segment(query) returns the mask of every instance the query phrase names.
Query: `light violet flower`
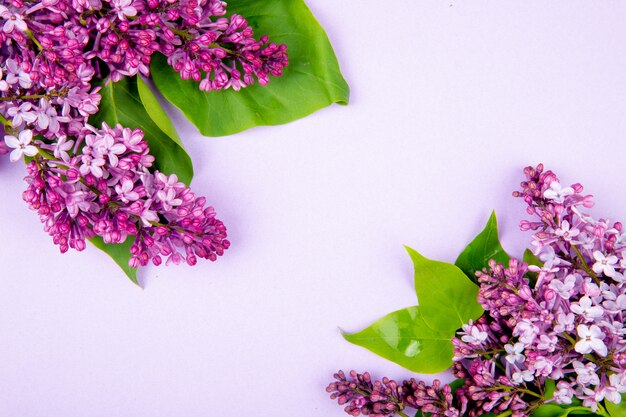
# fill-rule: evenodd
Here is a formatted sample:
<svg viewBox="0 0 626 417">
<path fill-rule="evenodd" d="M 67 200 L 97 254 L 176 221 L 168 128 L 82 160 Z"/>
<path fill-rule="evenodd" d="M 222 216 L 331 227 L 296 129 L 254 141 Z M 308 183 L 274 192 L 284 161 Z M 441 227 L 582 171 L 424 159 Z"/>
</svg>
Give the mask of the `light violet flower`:
<svg viewBox="0 0 626 417">
<path fill-rule="evenodd" d="M 7 11 L 2 13 L 2 18 L 7 19 L 3 27 L 3 31 L 6 33 L 11 33 L 15 29 L 20 30 L 18 31 L 25 32 L 27 29 L 27 25 L 23 19 L 20 15 L 11 13 Z"/>
<path fill-rule="evenodd" d="M 597 250 L 593 252 L 593 256 L 596 261 L 592 267 L 593 271 L 598 274 L 602 273 L 606 276 L 610 277 L 614 277 L 616 273 L 614 266 L 618 261 L 617 256 L 613 255 L 606 256 L 601 252 Z"/>
<path fill-rule="evenodd" d="M 596 372 L 597 366 L 592 363 L 588 363 L 584 364 L 579 361 L 574 361 L 572 365 L 577 375 L 576 380 L 579 384 L 584 385 L 592 385 L 596 386 L 600 384 L 600 380 Z"/>
<path fill-rule="evenodd" d="M 587 320 L 593 320 L 602 317 L 604 313 L 603 307 L 593 305 L 591 298 L 587 296 L 583 296 L 578 303 L 572 303 L 571 308 L 570 306 L 572 312 L 579 315 L 583 315 Z"/>
<path fill-rule="evenodd" d="M 544 191 L 543 196 L 547 199 L 555 201 L 557 203 L 563 203 L 566 197 L 573 195 L 575 192 L 572 187 L 562 187 L 558 181 L 552 181 L 548 189 Z"/>
<path fill-rule="evenodd" d="M 123 179 L 121 185 L 116 185 L 115 188 L 116 192 L 120 198 L 123 202 L 127 203 L 131 201 L 135 201 L 139 199 L 139 194 L 133 190 L 134 186 L 134 182 L 127 179 Z"/>
<path fill-rule="evenodd" d="M 565 278 L 564 283 L 558 279 L 551 280 L 549 285 L 551 289 L 553 289 L 562 299 L 568 300 L 572 294 L 574 287 L 575 289 L 577 279 L 572 273 Z"/>
<path fill-rule="evenodd" d="M 537 344 L 537 349 L 540 350 L 544 350 L 550 352 L 554 352 L 556 348 L 558 341 L 557 337 L 553 335 L 549 335 L 551 336 L 544 334 L 540 335 L 539 340 Z"/>
<path fill-rule="evenodd" d="M 511 377 L 512 381 L 517 385 L 521 385 L 525 382 L 529 382 L 534 380 L 534 373 L 528 370 L 518 370 L 513 373 Z"/>
<path fill-rule="evenodd" d="M 572 388 L 570 384 L 564 381 L 559 381 L 557 384 L 556 389 L 554 393 L 554 397 L 555 401 L 559 404 L 572 404 L 572 398 L 574 394 L 574 390 Z"/>
<path fill-rule="evenodd" d="M 526 358 L 523 354 L 524 350 L 524 344 L 519 342 L 518 342 L 513 345 L 507 343 L 504 347 L 507 354 L 505 357 L 506 361 L 512 364 L 519 363 L 523 363 Z"/>
<path fill-rule="evenodd" d="M 480 344 L 486 340 L 488 336 L 487 332 L 482 331 L 474 325 L 470 324 L 471 325 L 463 325 L 463 329 L 467 334 L 462 337 L 462 340 L 467 343 Z"/>
<path fill-rule="evenodd" d="M 7 111 L 8 116 L 12 117 L 12 123 L 14 127 L 18 127 L 24 124 L 29 124 L 34 123 L 37 119 L 37 115 L 32 109 L 32 104 L 28 102 L 24 102 L 18 107 L 10 107 Z"/>
<path fill-rule="evenodd" d="M 110 3 L 112 3 L 113 8 L 117 13 L 118 18 L 121 20 L 126 20 L 126 16 L 127 17 L 137 16 L 137 10 L 133 5 L 132 7 L 133 0 L 114 0 Z"/>
<path fill-rule="evenodd" d="M 16 162 L 24 157 L 24 155 L 32 157 L 38 154 L 38 150 L 36 146 L 31 145 L 33 134 L 31 130 L 22 130 L 17 137 L 11 135 L 7 135 L 3 138 L 7 146 L 14 149 L 10 154 L 10 159 L 12 162 Z"/>
<path fill-rule="evenodd" d="M 577 228 L 571 227 L 569 221 L 565 220 L 561 223 L 560 227 L 555 230 L 555 235 L 560 237 L 564 240 L 568 242 L 572 241 L 572 239 L 578 236 L 580 232 Z"/>
<path fill-rule="evenodd" d="M 603 341 L 605 336 L 601 329 L 596 325 L 592 325 L 589 327 L 583 324 L 577 326 L 577 332 L 580 339 L 575 346 L 575 350 L 580 353 L 585 354 L 591 353 L 592 351 L 603 357 L 606 357 L 608 353 L 607 347 Z"/>
<path fill-rule="evenodd" d="M 55 157 L 65 162 L 69 162 L 70 158 L 68 153 L 74 145 L 74 140 L 67 140 L 67 136 L 63 135 L 58 138 L 56 145 L 55 144 L 53 153 Z"/>
</svg>

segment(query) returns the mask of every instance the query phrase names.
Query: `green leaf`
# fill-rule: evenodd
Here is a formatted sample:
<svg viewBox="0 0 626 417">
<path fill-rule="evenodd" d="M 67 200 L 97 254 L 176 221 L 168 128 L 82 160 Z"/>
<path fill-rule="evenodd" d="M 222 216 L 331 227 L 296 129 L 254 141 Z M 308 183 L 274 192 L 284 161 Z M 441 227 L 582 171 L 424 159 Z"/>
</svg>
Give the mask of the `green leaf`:
<svg viewBox="0 0 626 417">
<path fill-rule="evenodd" d="M 556 383 L 554 380 L 550 379 L 546 379 L 544 386 L 544 397 L 547 401 L 553 398 L 555 390 L 556 390 Z"/>
<path fill-rule="evenodd" d="M 133 242 L 132 237 L 128 237 L 124 243 L 118 244 L 105 244 L 101 237 L 96 236 L 93 238 L 89 239 L 94 246 L 108 254 L 120 267 L 132 282 L 139 286 L 140 285 L 137 279 L 137 269 L 129 267 L 129 261 L 131 256 L 130 249 Z"/>
<path fill-rule="evenodd" d="M 178 145 L 183 149 L 185 148 L 172 122 L 161 106 L 155 95 L 146 83 L 141 77 L 137 77 L 137 88 L 140 99 L 147 113 L 155 124 Z"/>
<path fill-rule="evenodd" d="M 414 263 L 415 273 L 414 282 L 420 308 L 425 321 L 435 329 L 449 333 L 453 336 L 455 331 L 471 320 L 476 320 L 483 314 L 484 310 L 477 300 L 478 288 L 457 266 L 447 263 L 427 259 L 416 251 L 405 246 Z"/>
<path fill-rule="evenodd" d="M 193 176 L 193 169 L 191 159 L 184 149 L 179 138 L 164 112 L 156 110 L 158 103 L 153 103 L 157 100 L 147 86 L 136 77 L 127 78 L 115 83 L 110 82 L 99 91 L 102 97 L 99 112 L 92 116 L 88 122 L 99 127 L 103 121 L 113 127 L 118 123 L 125 127 L 143 129 L 144 137 L 150 148 L 150 152 L 155 158 L 154 168 L 166 174 L 176 174 L 181 182 L 189 184 Z M 141 87 L 141 98 L 138 83 Z"/>
<path fill-rule="evenodd" d="M 531 415 L 533 417 L 564 417 L 587 416 L 596 416 L 600 417 L 600 415 L 594 413 L 589 409 L 585 407 L 579 406 L 563 405 L 559 405 L 550 403 L 548 404 L 544 404 L 538 407 Z"/>
<path fill-rule="evenodd" d="M 529 249 L 525 249 L 523 257 L 523 261 L 529 265 L 533 265 L 541 267 L 543 264 Z M 532 285 L 536 282 L 537 274 L 538 273 L 529 271 L 526 275 L 528 276 Z"/>
<path fill-rule="evenodd" d="M 419 306 L 399 310 L 384 317 L 362 331 L 354 334 L 344 334 L 344 338 L 350 342 L 368 349 L 380 356 L 392 361 L 412 371 L 422 373 L 438 373 L 452 366 L 453 349 L 451 341 L 458 329 L 470 320 L 475 320 L 482 315 L 483 309 L 477 301 L 478 287 L 467 278 L 460 269 L 453 265 L 427 259 L 411 248 L 405 247 L 413 260 L 415 268 L 415 286 L 418 297 Z"/>
<path fill-rule="evenodd" d="M 489 260 L 494 259 L 499 263 L 507 265 L 510 258 L 500 244 L 498 236 L 498 229 L 496 215 L 493 211 L 483 231 L 476 236 L 458 257 L 455 263 L 472 281 L 476 281 L 475 272 L 487 267 Z"/>
<path fill-rule="evenodd" d="M 605 400 L 604 403 L 606 409 L 611 417 L 622 417 L 626 416 L 626 394 L 622 394 L 622 400 L 620 404 L 615 404 L 611 402 Z"/>
<path fill-rule="evenodd" d="M 525 249 L 523 257 L 523 261 L 529 265 L 533 265 L 541 267 L 543 264 L 536 255 L 534 255 L 529 249 Z"/>
<path fill-rule="evenodd" d="M 232 90 L 204 92 L 200 91 L 197 82 L 182 79 L 167 63 L 165 57 L 159 54 L 153 56 L 151 67 L 152 78 L 160 92 L 186 115 L 189 120 L 196 125 L 202 134 L 209 136 L 223 136 L 239 132 L 255 126 L 284 124 L 306 116 L 333 103 L 347 104 L 349 97 L 349 88 L 341 74 L 337 60 L 326 34 L 306 5 L 303 0 L 240 0 L 229 4 L 228 13 L 243 15 L 252 27 L 257 38 L 264 34 L 269 35 L 271 42 L 288 44 L 289 66 L 285 68 L 283 76 L 272 78 L 268 86 L 263 87 L 257 83 L 238 92 Z"/>
<path fill-rule="evenodd" d="M 398 364 L 412 371 L 422 373 L 436 373 L 446 370 L 452 364 L 453 350 L 451 339 L 454 335 L 455 330 L 444 330 L 433 327 L 425 321 L 419 305 L 396 311 L 384 317 L 358 333 L 348 334 L 344 333 L 343 337 L 349 342 L 365 348 L 382 357 Z"/>
</svg>

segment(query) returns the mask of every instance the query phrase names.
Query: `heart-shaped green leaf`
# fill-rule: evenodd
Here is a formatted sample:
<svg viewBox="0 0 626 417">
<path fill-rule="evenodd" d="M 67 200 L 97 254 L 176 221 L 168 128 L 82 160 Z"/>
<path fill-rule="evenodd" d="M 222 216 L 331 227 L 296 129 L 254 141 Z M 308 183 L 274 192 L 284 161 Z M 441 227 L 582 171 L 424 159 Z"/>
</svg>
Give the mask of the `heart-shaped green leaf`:
<svg viewBox="0 0 626 417">
<path fill-rule="evenodd" d="M 425 321 L 420 308 L 416 306 L 396 311 L 384 317 L 358 333 L 348 334 L 343 334 L 344 338 L 351 343 L 364 347 L 384 358 L 394 362 L 412 371 L 422 373 L 437 373 L 445 370 L 452 364 L 453 350 L 451 342 L 454 332 L 446 329 L 440 329 Z"/>
<path fill-rule="evenodd" d="M 240 0 L 229 4 L 227 12 L 244 16 L 255 31 L 255 36 L 269 35 L 270 41 L 288 45 L 289 63 L 281 77 L 273 77 L 269 85 L 264 87 L 257 83 L 238 92 L 233 90 L 204 92 L 200 91 L 197 82 L 182 79 L 167 63 L 165 57 L 159 54 L 153 56 L 151 67 L 152 77 L 158 89 L 168 100 L 182 111 L 190 121 L 196 125 L 202 134 L 209 136 L 222 136 L 236 133 L 255 126 L 284 124 L 308 115 L 333 103 L 347 104 L 349 97 L 349 88 L 341 74 L 335 54 L 325 32 L 302 0 Z"/>
<path fill-rule="evenodd" d="M 405 247 L 413 261 L 415 270 L 414 282 L 420 308 L 425 321 L 438 330 L 443 331 L 453 336 L 455 331 L 471 320 L 476 320 L 485 312 L 477 300 L 478 288 L 457 266 L 448 263 L 431 260 L 423 256 L 413 249 Z"/>
<path fill-rule="evenodd" d="M 455 263 L 472 281 L 476 281 L 475 272 L 487 267 L 489 260 L 493 259 L 500 263 L 507 265 L 510 258 L 499 242 L 497 221 L 495 211 L 493 211 L 485 227 L 469 244 L 458 257 Z"/>
<path fill-rule="evenodd" d="M 451 340 L 459 328 L 470 320 L 475 320 L 483 314 L 483 310 L 477 299 L 478 287 L 468 279 L 460 269 L 453 265 L 427 259 L 411 248 L 406 248 L 415 266 L 415 286 L 418 297 L 419 306 L 399 310 L 384 317 L 362 331 L 354 334 L 344 334 L 344 338 L 352 343 L 363 347 L 414 372 L 425 373 L 438 373 L 452 366 L 453 350 Z"/>
</svg>

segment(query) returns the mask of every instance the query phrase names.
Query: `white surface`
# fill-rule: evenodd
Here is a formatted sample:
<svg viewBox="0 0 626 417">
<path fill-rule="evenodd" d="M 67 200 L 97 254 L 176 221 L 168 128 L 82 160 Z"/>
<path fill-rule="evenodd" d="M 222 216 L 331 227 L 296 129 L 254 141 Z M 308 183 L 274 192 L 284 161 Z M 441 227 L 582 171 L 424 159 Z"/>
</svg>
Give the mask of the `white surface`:
<svg viewBox="0 0 626 417">
<path fill-rule="evenodd" d="M 133 286 L 109 259 L 92 248 L 82 253 L 58 254 L 33 213 L 22 202 L 24 167 L 0 161 L 0 264 L 0 417 L 71 417 L 340 416 L 344 413 L 323 391 L 335 369 L 371 370 L 375 376 L 408 377 L 410 373 L 342 340 L 336 326 L 355 331 L 391 311 L 414 304 L 411 263 L 401 244 L 408 244 L 429 257 L 451 261 L 482 227 L 492 209 L 498 210 L 504 245 L 518 255 L 530 238 L 516 229 L 524 213 L 522 204 L 511 197 L 525 165 L 543 161 L 567 182 L 581 181 L 598 200 L 597 214 L 621 216 L 626 202 L 624 167 L 626 144 L 626 25 L 626 2 L 551 1 L 396 2 L 308 0 L 309 5 L 328 32 L 353 93 L 350 107 L 334 106 L 289 125 L 255 129 L 227 138 L 203 138 L 177 114 L 177 125 L 196 165 L 195 192 L 205 194 L 229 229 L 232 248 L 216 264 L 202 263 L 195 267 L 146 268 L 141 274 L 145 290 Z"/>
</svg>

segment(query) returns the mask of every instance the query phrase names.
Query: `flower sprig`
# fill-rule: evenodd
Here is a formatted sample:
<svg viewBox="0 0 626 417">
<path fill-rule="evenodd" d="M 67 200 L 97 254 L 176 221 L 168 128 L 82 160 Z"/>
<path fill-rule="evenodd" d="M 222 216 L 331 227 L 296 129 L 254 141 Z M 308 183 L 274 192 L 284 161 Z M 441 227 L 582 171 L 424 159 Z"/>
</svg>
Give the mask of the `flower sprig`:
<svg viewBox="0 0 626 417">
<path fill-rule="evenodd" d="M 38 2 L 11 0 L 0 5 L 0 42 L 2 49 L 0 60 L 0 155 L 10 153 L 10 161 L 26 160 L 28 189 L 22 195 L 29 207 L 37 212 L 44 226 L 62 252 L 72 249 L 83 250 L 87 239 L 98 237 L 107 245 L 119 244 L 133 238 L 128 263 L 131 268 L 163 262 L 196 264 L 199 257 L 215 261 L 229 247 L 224 224 L 216 218 L 214 209 L 206 205 L 206 199 L 195 195 L 174 173 L 164 174 L 154 167 L 155 159 L 142 130 L 128 128 L 116 123 L 95 125 L 89 121 L 101 110 L 101 87 L 140 74 L 148 77 L 153 54 L 161 53 L 182 78 L 198 81 L 200 90 L 240 89 L 257 82 L 265 86 L 272 76 L 280 76 L 288 61 L 286 46 L 270 43 L 266 35 L 257 40 L 244 17 L 234 14 L 226 18 L 226 3 L 218 0 L 53 0 Z"/>
<path fill-rule="evenodd" d="M 514 258 L 505 263 L 491 260 L 475 267 L 475 280 L 478 285 L 477 300 L 484 312 L 481 316 L 462 325 L 451 340 L 454 355 L 449 359 L 457 384 L 442 385 L 437 381 L 432 385 L 404 383 L 394 397 L 374 389 L 362 390 L 363 378 L 352 372 L 350 382 L 342 372 L 335 375 L 336 380 L 326 389 L 341 403 L 348 404 L 346 412 L 354 416 L 361 414 L 374 416 L 405 415 L 404 408 L 411 407 L 436 417 L 496 415 L 502 417 L 557 416 L 580 412 L 607 417 L 617 417 L 624 414 L 618 408 L 626 391 L 626 328 L 623 321 L 626 308 L 626 236 L 621 223 L 592 217 L 585 210 L 593 206 L 593 197 L 585 194 L 579 183 L 564 187 L 555 174 L 539 166 L 524 169 L 526 178 L 513 196 L 523 199 L 533 220 L 522 220 L 520 230 L 532 232 L 532 255 L 528 252 L 525 262 Z M 500 258 L 504 253 L 499 245 L 485 240 L 478 246 L 496 248 Z M 425 344 L 417 333 L 413 337 Z M 420 370 L 419 360 L 413 369 Z M 412 323 L 401 323 L 405 328 Z"/>
</svg>

